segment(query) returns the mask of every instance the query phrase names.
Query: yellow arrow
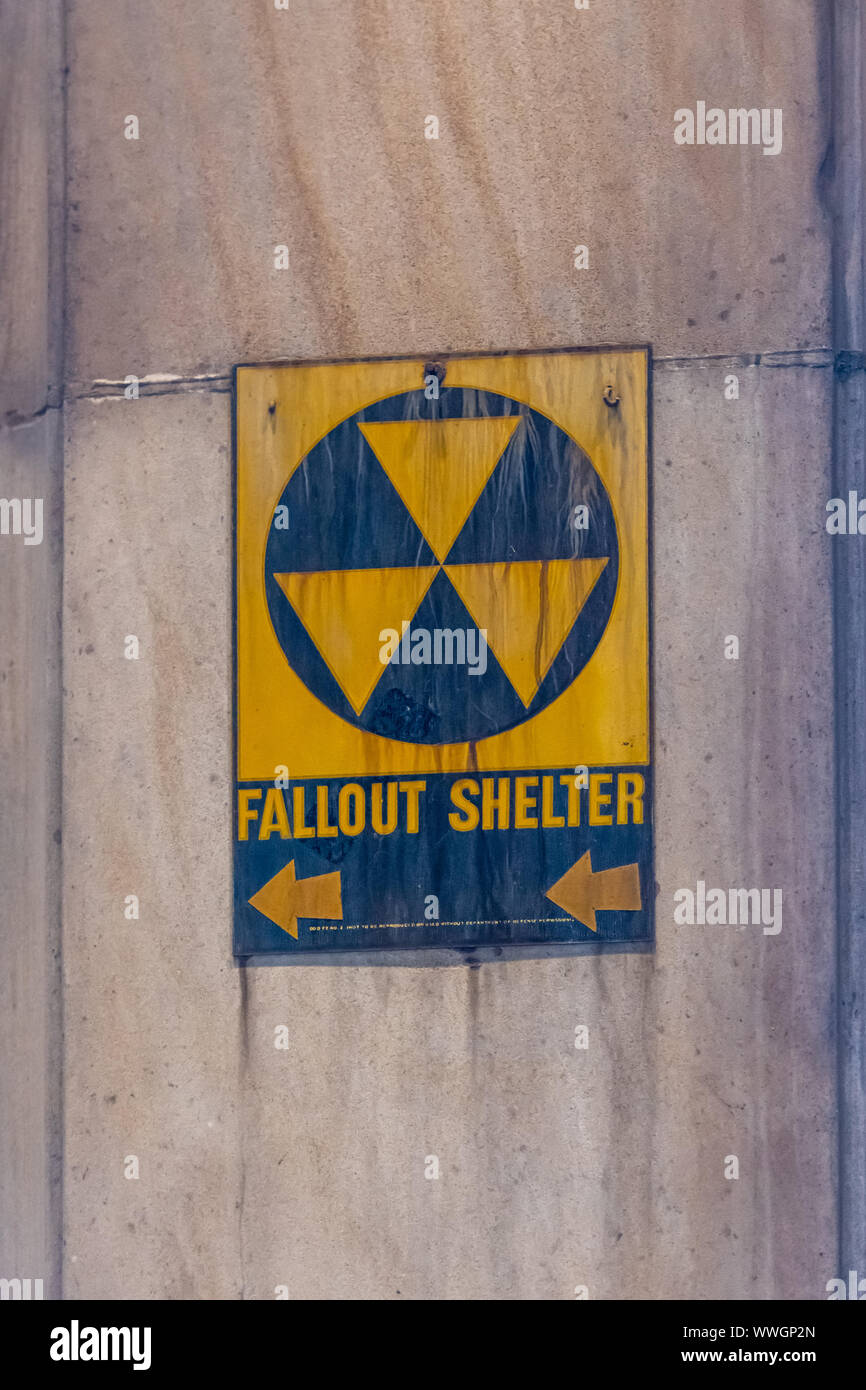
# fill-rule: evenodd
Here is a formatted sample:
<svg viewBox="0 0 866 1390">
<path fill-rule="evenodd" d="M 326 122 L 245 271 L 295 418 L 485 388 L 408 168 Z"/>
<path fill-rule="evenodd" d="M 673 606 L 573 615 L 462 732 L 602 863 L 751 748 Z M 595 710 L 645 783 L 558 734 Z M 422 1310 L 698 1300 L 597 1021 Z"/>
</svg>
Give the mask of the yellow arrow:
<svg viewBox="0 0 866 1390">
<path fill-rule="evenodd" d="M 341 882 L 339 870 L 297 881 L 293 859 L 259 890 L 249 901 L 256 909 L 293 937 L 298 939 L 298 917 L 342 920 Z"/>
<path fill-rule="evenodd" d="M 596 911 L 637 910 L 642 906 L 639 871 L 637 863 L 618 866 L 593 873 L 588 849 L 546 893 L 547 897 L 591 930 L 597 932 Z"/>
</svg>

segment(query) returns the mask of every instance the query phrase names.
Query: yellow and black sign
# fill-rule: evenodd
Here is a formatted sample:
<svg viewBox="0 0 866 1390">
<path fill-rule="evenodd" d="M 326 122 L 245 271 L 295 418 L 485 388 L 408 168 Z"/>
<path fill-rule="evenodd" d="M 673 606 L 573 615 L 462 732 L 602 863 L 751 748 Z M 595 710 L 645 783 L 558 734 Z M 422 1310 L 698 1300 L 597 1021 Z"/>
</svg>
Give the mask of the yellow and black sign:
<svg viewBox="0 0 866 1390">
<path fill-rule="evenodd" d="M 649 701 L 647 351 L 639 348 L 501 356 L 238 367 L 236 374 L 236 737 L 235 952 L 240 955 L 356 948 L 652 940 L 652 835 Z"/>
</svg>

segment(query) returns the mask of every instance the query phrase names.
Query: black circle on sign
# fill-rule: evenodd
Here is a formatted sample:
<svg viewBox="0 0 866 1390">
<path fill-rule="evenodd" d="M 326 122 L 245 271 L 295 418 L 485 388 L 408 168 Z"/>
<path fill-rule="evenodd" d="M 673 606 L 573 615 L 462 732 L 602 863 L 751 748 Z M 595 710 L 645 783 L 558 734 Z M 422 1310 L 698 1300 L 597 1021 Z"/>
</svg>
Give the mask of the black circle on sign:
<svg viewBox="0 0 866 1390">
<path fill-rule="evenodd" d="M 286 529 L 271 524 L 265 555 L 266 594 L 274 630 L 291 667 L 314 694 L 339 717 L 360 728 L 405 742 L 435 744 L 474 741 L 510 729 L 535 716 L 562 693 L 590 660 L 610 617 L 618 579 L 618 541 L 611 501 L 587 454 L 551 418 L 512 398 L 490 391 L 445 387 L 436 399 L 427 400 L 424 389 L 397 394 L 363 408 L 337 425 L 308 452 L 279 497 Z M 527 706 L 495 656 L 495 639 L 489 635 L 483 673 L 477 627 L 486 627 L 482 614 L 474 620 L 444 570 L 439 569 L 416 613 L 401 614 L 416 630 L 474 630 L 475 675 L 468 659 L 461 664 L 386 664 L 363 708 L 357 712 L 274 575 L 278 574 L 438 565 L 436 556 L 358 426 L 395 421 L 519 416 L 513 434 L 443 561 L 452 565 L 604 559 L 603 568 Z"/>
</svg>

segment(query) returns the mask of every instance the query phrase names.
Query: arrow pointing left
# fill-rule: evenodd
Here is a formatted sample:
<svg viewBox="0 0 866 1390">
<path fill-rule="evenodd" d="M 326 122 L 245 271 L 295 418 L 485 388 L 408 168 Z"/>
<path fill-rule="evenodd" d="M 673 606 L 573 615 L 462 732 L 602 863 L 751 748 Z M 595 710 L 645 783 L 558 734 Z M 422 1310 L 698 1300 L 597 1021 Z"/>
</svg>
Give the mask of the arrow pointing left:
<svg viewBox="0 0 866 1390">
<path fill-rule="evenodd" d="M 298 918 L 341 920 L 343 916 L 341 894 L 341 877 L 338 871 L 297 880 L 293 859 L 248 900 L 251 905 L 294 938 L 298 939 Z"/>
<path fill-rule="evenodd" d="M 636 911 L 642 907 L 639 867 L 637 862 L 596 871 L 592 869 L 591 853 L 588 849 L 546 892 L 546 896 L 592 931 L 597 932 L 597 910 L 614 911 Z"/>
</svg>

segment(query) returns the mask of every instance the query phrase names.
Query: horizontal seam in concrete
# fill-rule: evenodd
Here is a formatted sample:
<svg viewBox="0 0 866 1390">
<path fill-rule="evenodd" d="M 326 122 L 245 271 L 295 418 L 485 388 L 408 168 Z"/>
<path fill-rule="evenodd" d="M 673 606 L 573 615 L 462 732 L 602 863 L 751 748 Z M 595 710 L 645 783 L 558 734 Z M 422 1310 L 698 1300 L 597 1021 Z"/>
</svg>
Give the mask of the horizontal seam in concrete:
<svg viewBox="0 0 866 1390">
<path fill-rule="evenodd" d="M 771 368 L 781 368 L 802 367 L 824 369 L 834 366 L 834 354 L 830 348 L 788 350 L 760 353 L 741 353 L 687 356 L 653 357 L 652 366 L 658 369 L 684 369 L 693 365 L 726 363 L 739 366 L 763 366 Z"/>
<path fill-rule="evenodd" d="M 653 368 L 659 370 L 682 370 L 692 366 L 727 364 L 740 367 L 761 366 L 773 369 L 794 368 L 823 369 L 834 368 L 837 375 L 845 378 L 858 371 L 866 370 L 866 354 L 851 350 L 840 350 L 834 353 L 832 349 L 823 348 L 676 356 L 656 356 L 651 359 Z M 28 416 L 8 415 L 0 425 L 0 431 L 22 428 L 43 417 L 52 410 L 62 410 L 65 404 L 71 402 L 122 398 L 129 383 L 124 380 L 99 379 L 87 385 L 76 382 L 70 383 L 70 389 L 59 401 L 48 403 Z M 156 380 L 139 378 L 139 398 L 200 392 L 229 393 L 233 387 L 231 370 L 217 373 L 191 377 L 160 375 Z"/>
<path fill-rule="evenodd" d="M 670 368 L 705 363 L 729 362 L 741 365 L 764 365 L 772 367 L 801 366 L 825 368 L 833 365 L 834 356 L 832 348 L 819 347 L 806 349 L 780 350 L 769 352 L 739 352 L 716 354 L 698 354 L 682 356 L 652 356 L 652 362 L 655 367 Z M 161 375 L 155 379 L 144 377 L 139 379 L 139 395 L 171 394 L 175 391 L 200 389 L 202 385 L 213 382 L 215 389 L 231 389 L 232 369 L 215 373 L 189 377 Z M 100 399 L 122 393 L 127 384 L 125 380 L 98 379 L 89 385 L 82 383 L 69 383 L 76 389 L 73 399 Z M 839 354 L 853 358 L 858 354 Z M 282 365 L 277 358 L 273 366 Z"/>
<path fill-rule="evenodd" d="M 63 398 L 58 401 L 49 401 L 37 410 L 25 415 L 9 411 L 0 423 L 0 433 L 12 431 L 30 425 L 43 418 L 53 411 L 61 410 L 63 406 Z"/>
</svg>

